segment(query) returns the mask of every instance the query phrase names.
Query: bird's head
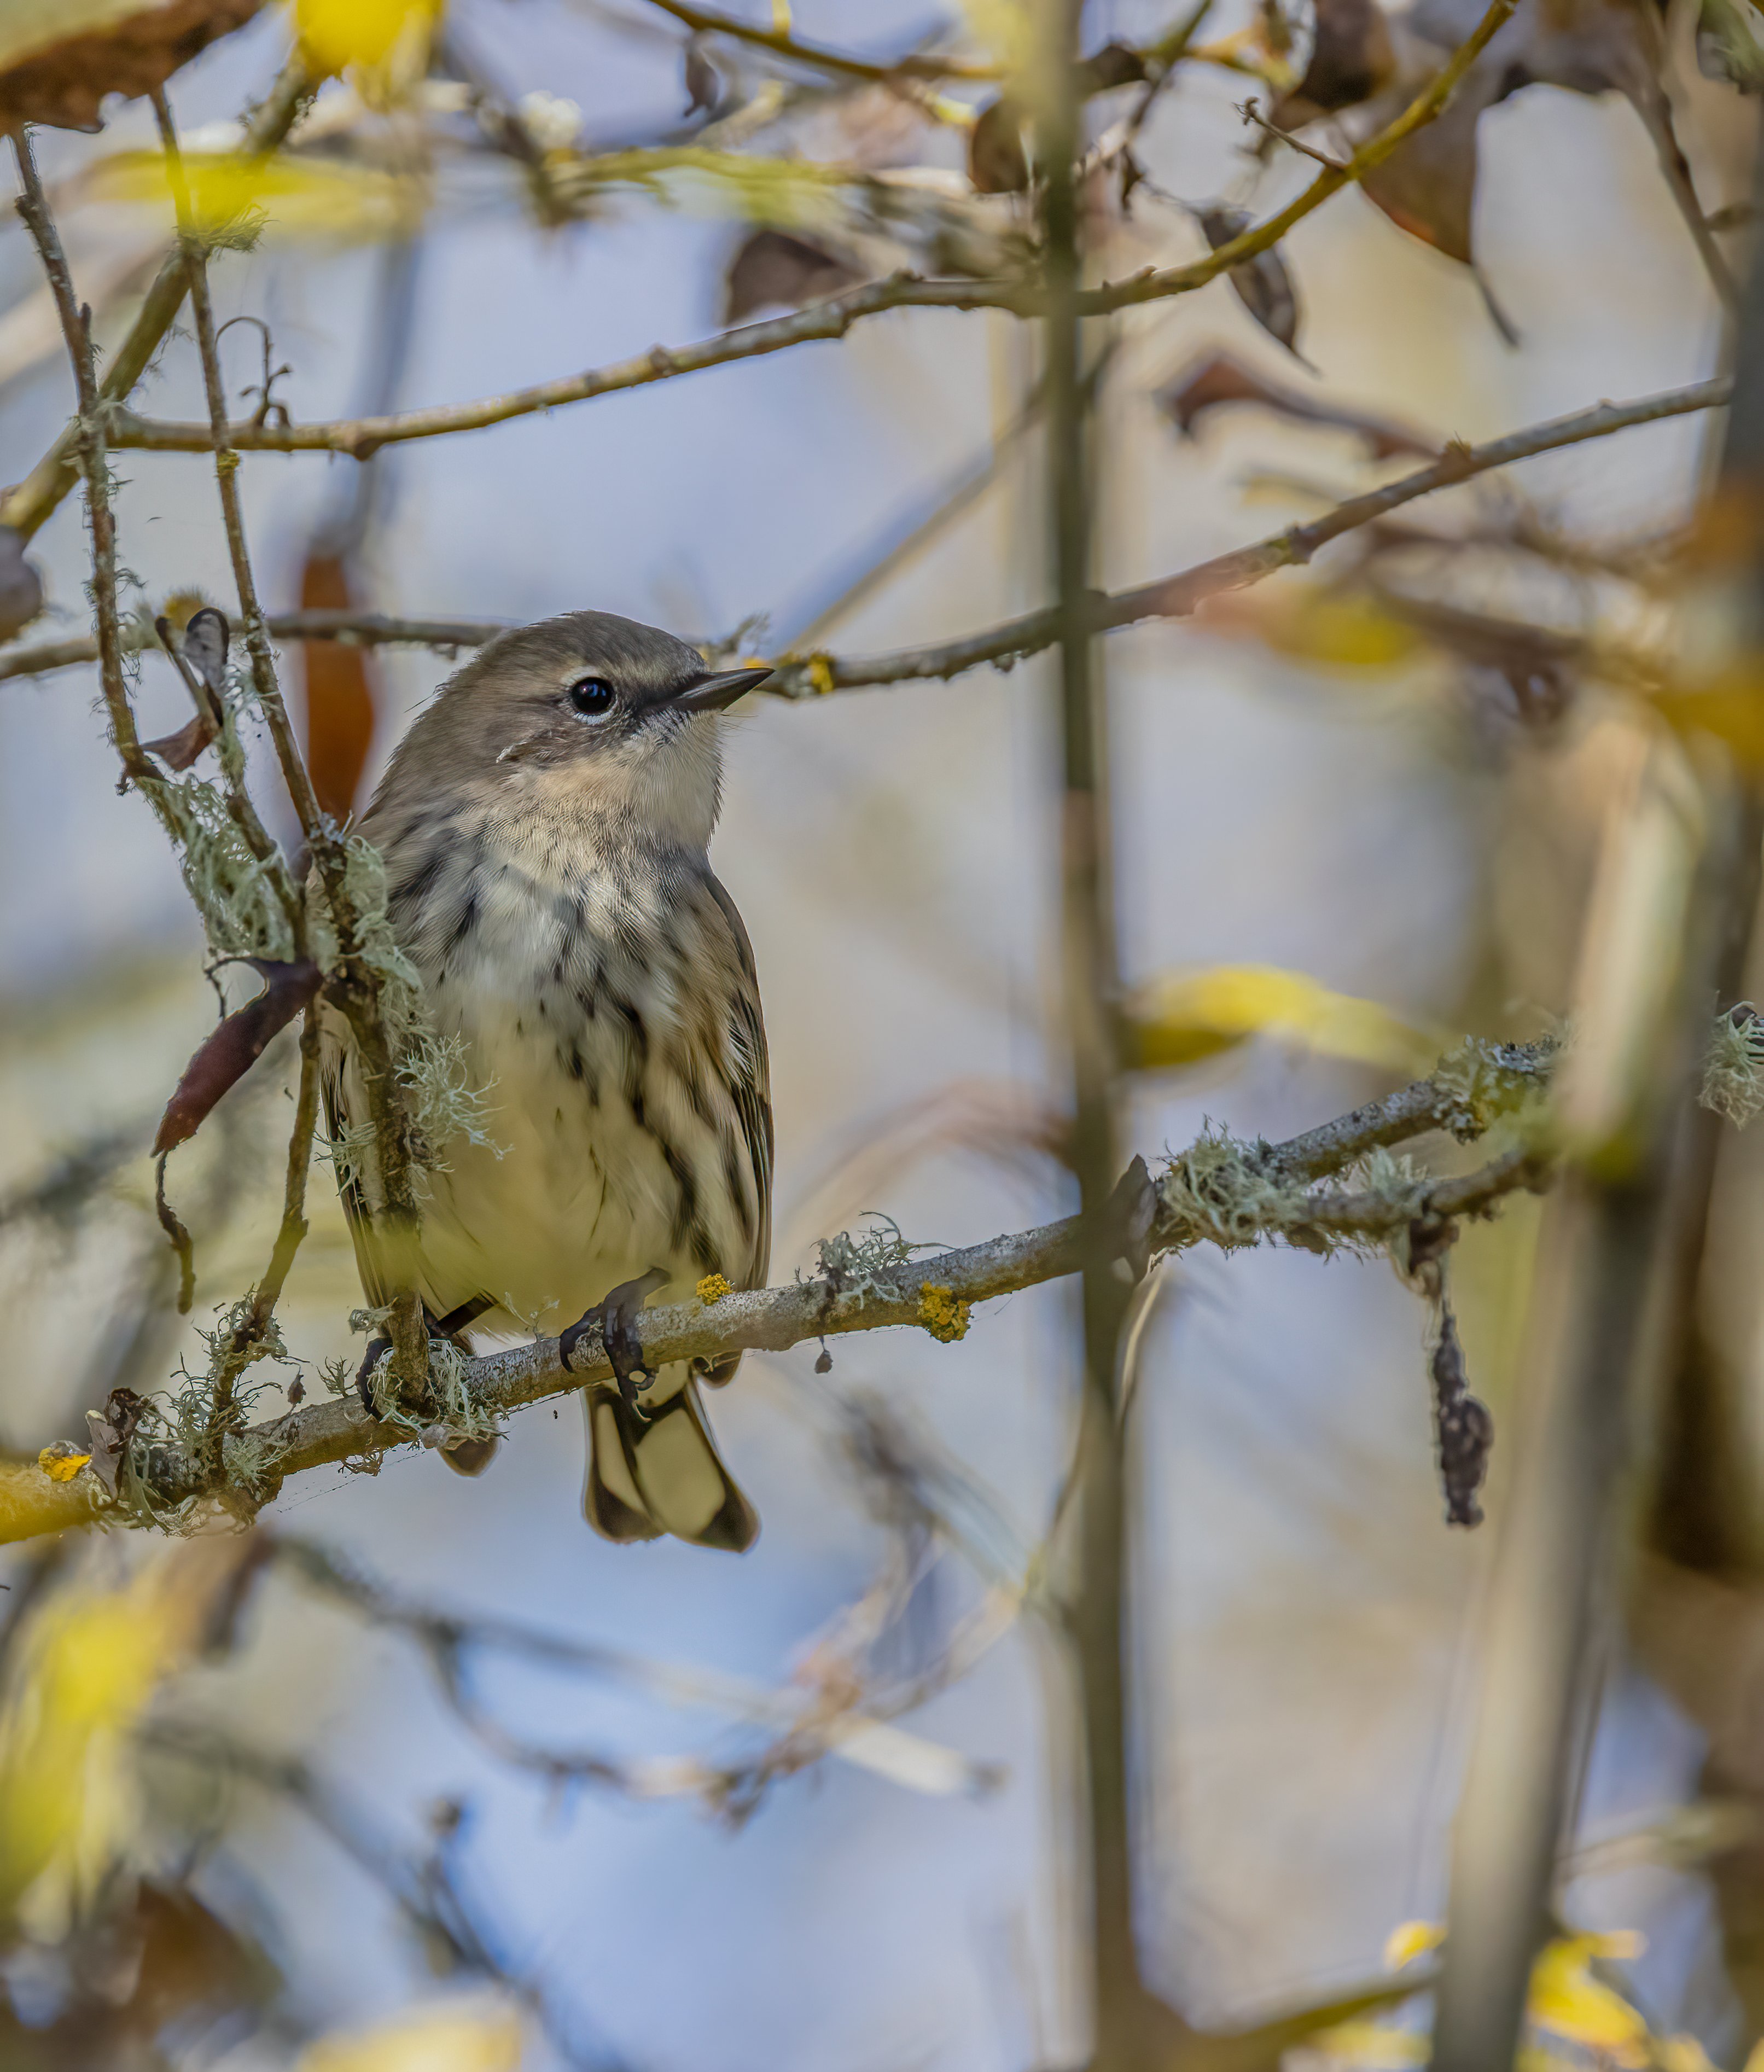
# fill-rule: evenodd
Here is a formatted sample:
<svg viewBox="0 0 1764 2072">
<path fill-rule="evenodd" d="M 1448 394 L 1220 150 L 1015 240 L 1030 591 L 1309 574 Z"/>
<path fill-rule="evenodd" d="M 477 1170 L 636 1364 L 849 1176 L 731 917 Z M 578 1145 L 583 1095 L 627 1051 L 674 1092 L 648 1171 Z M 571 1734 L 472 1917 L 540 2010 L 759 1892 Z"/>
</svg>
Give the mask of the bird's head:
<svg viewBox="0 0 1764 2072">
<path fill-rule="evenodd" d="M 721 717 L 725 709 L 772 673 L 763 666 L 714 672 L 693 647 L 664 631 L 609 614 L 582 610 L 499 635 L 446 684 L 405 738 L 388 773 L 385 792 L 457 785 L 508 804 L 608 816 L 637 836 L 699 846 L 709 841 L 721 800 Z"/>
</svg>

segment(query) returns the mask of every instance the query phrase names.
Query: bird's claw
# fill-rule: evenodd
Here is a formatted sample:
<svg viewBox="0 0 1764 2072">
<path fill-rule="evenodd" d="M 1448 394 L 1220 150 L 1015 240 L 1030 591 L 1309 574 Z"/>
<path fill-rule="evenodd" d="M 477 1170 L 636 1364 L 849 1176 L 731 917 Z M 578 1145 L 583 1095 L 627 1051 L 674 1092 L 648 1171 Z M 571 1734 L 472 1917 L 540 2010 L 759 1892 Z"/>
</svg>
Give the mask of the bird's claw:
<svg viewBox="0 0 1764 2072">
<path fill-rule="evenodd" d="M 378 1420 L 380 1414 L 374 1398 L 372 1383 L 373 1370 L 382 1355 L 392 1349 L 393 1342 L 388 1335 L 374 1336 L 368 1342 L 356 1376 L 357 1392 L 368 1417 Z"/>
<path fill-rule="evenodd" d="M 612 1289 L 601 1302 L 559 1334 L 560 1358 L 566 1371 L 574 1371 L 574 1355 L 582 1338 L 597 1331 L 616 1379 L 623 1402 L 640 1420 L 647 1417 L 639 1400 L 640 1392 L 655 1379 L 645 1362 L 635 1323 L 648 1297 L 664 1285 L 669 1275 L 659 1267 Z"/>
</svg>

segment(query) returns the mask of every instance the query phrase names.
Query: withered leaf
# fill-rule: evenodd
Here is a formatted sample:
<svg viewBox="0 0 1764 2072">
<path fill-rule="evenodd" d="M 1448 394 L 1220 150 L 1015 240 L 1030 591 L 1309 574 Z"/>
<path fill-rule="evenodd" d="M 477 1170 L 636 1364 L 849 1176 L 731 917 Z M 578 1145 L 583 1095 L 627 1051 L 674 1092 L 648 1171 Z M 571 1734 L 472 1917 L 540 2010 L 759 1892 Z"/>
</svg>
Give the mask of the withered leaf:
<svg viewBox="0 0 1764 2072">
<path fill-rule="evenodd" d="M 314 999 L 323 976 L 315 962 L 305 959 L 284 963 L 250 958 L 245 960 L 265 981 L 264 991 L 249 1003 L 227 1016 L 195 1051 L 167 1105 L 150 1151 L 159 1157 L 193 1136 L 220 1098 L 247 1072 L 274 1036 Z"/>
<path fill-rule="evenodd" d="M 204 607 L 191 615 L 180 641 L 169 619 L 162 615 L 154 623 L 161 639 L 169 652 L 183 658 L 193 680 L 191 685 L 198 708 L 195 717 L 175 733 L 144 742 L 144 746 L 176 772 L 188 769 L 220 733 L 224 708 L 222 693 L 230 629 L 224 615 L 214 607 Z"/>
<path fill-rule="evenodd" d="M 688 115 L 701 111 L 713 112 L 723 97 L 723 82 L 701 38 L 695 36 L 686 41 L 683 53 L 683 82 L 689 97 L 684 113 Z"/>
<path fill-rule="evenodd" d="M 1272 248 L 1228 269 L 1227 278 L 1241 302 L 1258 324 L 1297 357 L 1297 341 L 1301 321 L 1296 290 L 1289 272 L 1277 249 Z M 1236 206 L 1217 204 L 1198 208 L 1195 214 L 1211 249 L 1217 250 L 1241 234 L 1252 221 L 1248 211 Z"/>
<path fill-rule="evenodd" d="M 1232 356 L 1221 353 L 1178 375 L 1157 395 L 1157 403 L 1184 434 L 1192 434 L 1197 420 L 1207 411 L 1230 404 L 1254 403 L 1298 421 L 1347 430 L 1363 440 L 1373 457 L 1382 459 L 1404 454 L 1429 460 L 1437 457 L 1439 447 L 1419 434 L 1389 421 L 1309 397 L 1274 382 Z"/>
<path fill-rule="evenodd" d="M 190 768 L 216 737 L 220 728 L 209 715 L 199 713 L 174 734 L 144 742 L 143 746 L 174 771 L 181 772 Z"/>
<path fill-rule="evenodd" d="M 781 231 L 767 229 L 756 232 L 743 243 L 730 264 L 726 280 L 723 321 L 726 325 L 738 323 L 760 310 L 771 306 L 796 308 L 840 292 L 862 277 L 843 259 L 805 239 Z"/>
<path fill-rule="evenodd" d="M 1026 117 L 1020 103 L 1009 97 L 1001 97 L 980 109 L 969 134 L 967 164 L 970 180 L 977 193 L 993 195 L 1024 193 L 1029 186 L 1030 168 L 1024 133 Z"/>
<path fill-rule="evenodd" d="M 1076 69 L 1079 92 L 1085 97 L 1109 92 L 1127 84 L 1143 82 L 1146 76 L 1145 60 L 1141 52 L 1117 41 L 1111 41 L 1081 61 Z"/>
<path fill-rule="evenodd" d="M 1393 76 L 1396 60 L 1389 23 L 1378 0 L 1316 0 L 1314 39 L 1310 61 L 1300 84 L 1277 104 L 1271 118 L 1277 127 L 1287 130 L 1302 127 L 1326 113 L 1359 105 L 1381 90 Z"/>
<path fill-rule="evenodd" d="M 359 646 L 337 641 L 307 641 L 302 643 L 306 756 L 316 797 L 322 808 L 341 825 L 353 810 L 375 731 L 376 712 L 374 680 L 367 652 Z M 302 608 L 347 610 L 356 602 L 348 565 L 340 556 L 315 549 L 302 567 L 300 598 Z"/>
<path fill-rule="evenodd" d="M 34 619 L 42 608 L 43 590 L 36 568 L 25 558 L 23 536 L 14 528 L 0 525 L 0 639 L 10 639 Z"/>
<path fill-rule="evenodd" d="M 1472 235 L 1479 119 L 1486 110 L 1531 84 L 1545 84 L 1586 95 L 1619 91 L 1631 102 L 1652 138 L 1663 171 L 1687 207 L 1695 201 L 1662 80 L 1665 50 L 1660 13 L 1648 0 L 1523 0 L 1511 18 L 1492 39 L 1438 118 L 1408 138 L 1362 182 L 1369 197 L 1401 228 L 1464 263 L 1474 264 Z M 1483 10 L 1471 0 L 1418 0 L 1398 44 L 1399 75 L 1389 96 L 1367 112 L 1372 122 L 1387 118 L 1470 35 Z M 1496 323 L 1511 330 L 1491 303 Z"/>
<path fill-rule="evenodd" d="M 156 88 L 213 40 L 239 27 L 257 12 L 262 0 L 11 0 L 0 12 L 0 120 L 28 121 L 91 131 L 101 129 L 100 105 L 109 93 L 139 96 Z"/>
</svg>

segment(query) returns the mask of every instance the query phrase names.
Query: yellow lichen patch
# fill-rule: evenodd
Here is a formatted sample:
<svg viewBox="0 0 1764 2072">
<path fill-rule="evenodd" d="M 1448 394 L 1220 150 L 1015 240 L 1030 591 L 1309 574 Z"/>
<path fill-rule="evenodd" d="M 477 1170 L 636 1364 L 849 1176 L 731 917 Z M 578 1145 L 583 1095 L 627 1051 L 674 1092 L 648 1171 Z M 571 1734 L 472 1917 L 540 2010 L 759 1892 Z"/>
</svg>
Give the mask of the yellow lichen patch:
<svg viewBox="0 0 1764 2072">
<path fill-rule="evenodd" d="M 808 657 L 807 672 L 810 685 L 817 696 L 829 696 L 835 689 L 831 660 L 826 654 L 817 652 Z"/>
<path fill-rule="evenodd" d="M 707 1305 L 714 1305 L 732 1292 L 732 1285 L 721 1272 L 714 1272 L 703 1277 L 697 1285 L 695 1293 L 699 1302 Z"/>
<path fill-rule="evenodd" d="M 958 1299 L 948 1286 L 929 1285 L 922 1287 L 917 1320 L 940 1342 L 952 1342 L 963 1338 L 968 1330 L 972 1305 L 968 1301 Z"/>
<path fill-rule="evenodd" d="M 72 1441 L 60 1441 L 41 1449 L 38 1457 L 38 1466 L 55 1482 L 68 1482 L 88 1464 L 92 1457 L 89 1452 L 82 1450 Z"/>
</svg>

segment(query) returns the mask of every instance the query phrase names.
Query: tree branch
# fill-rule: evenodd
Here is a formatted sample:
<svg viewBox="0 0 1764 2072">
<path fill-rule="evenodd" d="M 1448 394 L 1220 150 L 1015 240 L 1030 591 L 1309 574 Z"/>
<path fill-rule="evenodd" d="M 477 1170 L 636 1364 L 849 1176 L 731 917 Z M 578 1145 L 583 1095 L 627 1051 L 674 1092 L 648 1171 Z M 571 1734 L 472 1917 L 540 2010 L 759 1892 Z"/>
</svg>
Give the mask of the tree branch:
<svg viewBox="0 0 1764 2072">
<path fill-rule="evenodd" d="M 118 405 L 137 385 L 177 317 L 186 290 L 184 259 L 179 249 L 165 260 L 128 332 L 113 352 L 98 397 L 106 405 Z M 28 539 L 39 528 L 79 479 L 77 418 L 68 425 L 23 482 L 0 498 L 0 524 L 10 526 Z M 291 129 L 315 88 L 297 52 L 286 64 L 263 101 L 250 114 L 239 151 L 246 158 L 273 152 Z"/>
<path fill-rule="evenodd" d="M 1554 1052 L 1550 1046 L 1499 1046 L 1471 1042 L 1423 1080 L 1283 1145 L 1225 1145 L 1243 1179 L 1238 1194 L 1208 1193 L 1207 1207 L 1227 1211 L 1203 1223 L 1195 1216 L 1190 1161 L 1207 1153 L 1216 1164 L 1222 1140 L 1206 1137 L 1172 1163 L 1162 1183 L 1153 1249 L 1179 1252 L 1206 1240 L 1233 1248 L 1268 1239 L 1314 1249 L 1347 1243 L 1380 1244 L 1417 1217 L 1486 1215 L 1508 1193 L 1539 1185 L 1547 1172 L 1547 1153 L 1524 1143 L 1470 1174 L 1417 1179 L 1380 1189 L 1311 1191 L 1312 1178 L 1349 1174 L 1368 1149 L 1445 1129 L 1462 1138 L 1479 1134 L 1547 1084 Z M 783 1350 L 808 1339 L 903 1326 L 935 1328 L 945 1338 L 965 1333 L 969 1305 L 1079 1272 L 1082 1261 L 1079 1219 L 1071 1219 L 918 1260 L 884 1264 L 859 1279 L 820 1274 L 792 1284 L 643 1311 L 637 1328 L 647 1366 L 718 1358 L 740 1349 Z M 254 1463 L 249 1491 L 211 1478 L 183 1447 L 136 1439 L 138 1476 L 162 1511 L 201 1498 L 221 1498 L 249 1512 L 292 1474 L 349 1460 L 369 1461 L 411 1438 L 408 1429 L 369 1417 L 352 1388 L 339 1400 L 302 1407 L 245 1432 L 228 1455 Z M 555 1338 L 464 1363 L 464 1387 L 475 1408 L 497 1415 L 574 1391 L 613 1371 L 591 1334 L 565 1369 Z M 102 1491 L 90 1473 L 57 1485 L 36 1466 L 0 1466 L 0 1542 L 25 1539 L 102 1515 Z"/>
<path fill-rule="evenodd" d="M 1318 517 L 1145 586 L 1095 598 L 1096 627 L 1104 632 L 1155 618 L 1187 616 L 1209 598 L 1247 587 L 1285 568 L 1306 565 L 1322 546 L 1412 500 L 1520 460 L 1634 427 L 1726 405 L 1732 393 L 1731 379 L 1721 377 L 1622 405 L 1606 403 L 1474 446 L 1454 443 L 1429 466 L 1343 504 Z M 1047 648 L 1057 636 L 1055 614 L 1045 609 L 956 639 L 867 656 L 782 655 L 767 692 L 794 698 L 927 679 L 950 679 L 988 662 L 1005 668 Z M 305 610 L 268 617 L 270 637 L 282 640 L 335 639 L 365 646 L 406 644 L 452 651 L 481 644 L 506 628 L 504 621 L 409 619 L 339 610 Z M 96 643 L 86 637 L 0 651 L 0 681 L 88 664 L 97 656 Z M 125 652 L 145 645 L 151 636 L 132 621 L 121 628 Z"/>
<path fill-rule="evenodd" d="M 295 426 L 242 424 L 227 426 L 224 442 L 236 451 L 335 450 L 364 460 L 389 443 L 482 429 L 520 417 L 815 341 L 839 339 L 862 318 L 904 306 L 1002 310 L 1025 319 L 1046 315 L 1046 292 L 1033 280 L 930 281 L 903 272 L 783 317 L 746 326 L 682 348 L 660 347 L 603 368 L 472 402 L 379 416 Z M 1408 109 L 1341 166 L 1328 167 L 1284 210 L 1193 262 L 1174 269 L 1154 269 L 1083 292 L 1075 298 L 1078 314 L 1089 317 L 1194 290 L 1276 245 L 1300 221 L 1343 187 L 1378 166 L 1404 140 L 1438 115 L 1475 59 L 1513 11 L 1518 0 L 1495 0 L 1474 33 Z M 110 437 L 117 447 L 201 453 L 214 450 L 216 433 L 200 424 L 153 420 L 119 412 Z"/>
<path fill-rule="evenodd" d="M 986 81 L 1000 76 L 997 66 L 956 56 L 909 53 L 890 62 L 864 60 L 822 45 L 808 43 L 785 31 L 765 28 L 712 9 L 687 4 L 685 0 L 650 0 L 652 3 L 696 34 L 719 34 L 767 51 L 775 56 L 825 72 L 886 85 L 906 79 L 932 83 L 950 78 Z"/>
</svg>

